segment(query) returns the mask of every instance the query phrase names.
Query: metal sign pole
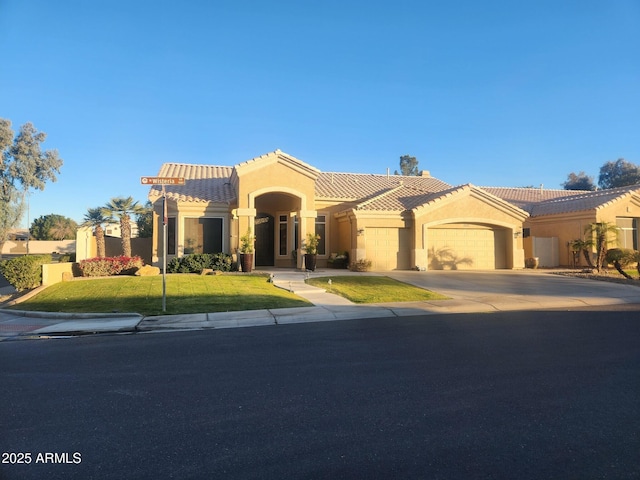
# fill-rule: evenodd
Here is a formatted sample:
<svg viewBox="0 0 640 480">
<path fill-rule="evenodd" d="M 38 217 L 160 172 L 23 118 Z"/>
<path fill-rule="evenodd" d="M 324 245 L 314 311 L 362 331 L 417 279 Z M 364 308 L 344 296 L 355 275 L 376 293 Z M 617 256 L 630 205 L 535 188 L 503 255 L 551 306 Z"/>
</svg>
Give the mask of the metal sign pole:
<svg viewBox="0 0 640 480">
<path fill-rule="evenodd" d="M 168 231 L 168 223 L 167 202 L 165 185 L 185 185 L 185 177 L 145 177 L 147 176 L 141 178 L 141 184 L 151 186 L 158 185 L 162 185 L 163 213 L 163 227 L 162 231 L 163 243 L 163 251 L 162 270 L 163 274 L 162 299 L 162 311 L 166 313 L 166 281 L 167 259 Z"/>
<path fill-rule="evenodd" d="M 162 190 L 163 188 L 163 272 L 162 305 L 162 309 L 163 313 L 166 312 L 166 281 L 167 259 L 168 230 L 167 207 L 166 192 L 163 184 Z"/>
</svg>

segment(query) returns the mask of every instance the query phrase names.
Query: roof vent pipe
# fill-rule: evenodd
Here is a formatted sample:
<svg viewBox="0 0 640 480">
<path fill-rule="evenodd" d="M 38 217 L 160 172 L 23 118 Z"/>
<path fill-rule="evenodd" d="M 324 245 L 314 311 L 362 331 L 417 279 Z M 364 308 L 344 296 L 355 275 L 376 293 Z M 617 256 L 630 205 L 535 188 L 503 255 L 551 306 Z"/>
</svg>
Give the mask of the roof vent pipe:
<svg viewBox="0 0 640 480">
<path fill-rule="evenodd" d="M 390 175 L 390 170 L 388 166 L 387 168 L 387 179 L 389 179 Z"/>
</svg>

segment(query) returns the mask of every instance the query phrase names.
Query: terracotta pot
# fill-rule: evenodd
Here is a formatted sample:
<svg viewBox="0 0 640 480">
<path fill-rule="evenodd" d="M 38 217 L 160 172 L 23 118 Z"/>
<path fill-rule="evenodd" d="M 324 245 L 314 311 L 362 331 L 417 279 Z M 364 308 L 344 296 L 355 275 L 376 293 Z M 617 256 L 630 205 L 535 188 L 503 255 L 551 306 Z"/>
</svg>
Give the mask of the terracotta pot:
<svg viewBox="0 0 640 480">
<path fill-rule="evenodd" d="M 243 272 L 247 272 L 248 273 L 252 272 L 253 266 L 253 262 L 254 254 L 252 253 L 244 253 L 240 255 L 241 257 L 241 267 Z"/>
<path fill-rule="evenodd" d="M 317 255 L 315 254 L 305 254 L 304 256 L 305 264 L 305 268 L 306 270 L 315 271 L 316 267 Z"/>
</svg>

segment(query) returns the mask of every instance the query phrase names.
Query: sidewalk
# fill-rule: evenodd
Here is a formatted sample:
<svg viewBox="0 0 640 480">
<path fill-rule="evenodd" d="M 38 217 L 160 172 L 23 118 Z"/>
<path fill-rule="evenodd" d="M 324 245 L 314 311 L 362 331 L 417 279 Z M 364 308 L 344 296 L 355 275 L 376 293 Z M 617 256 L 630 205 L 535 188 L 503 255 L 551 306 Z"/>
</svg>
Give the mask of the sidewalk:
<svg viewBox="0 0 640 480">
<path fill-rule="evenodd" d="M 496 279 L 495 284 L 514 283 L 510 275 L 525 276 L 524 280 L 563 284 L 573 287 L 557 294 L 558 288 L 539 294 L 540 288 L 531 287 L 532 293 L 487 292 L 481 287 L 463 283 L 464 274 L 455 272 L 453 276 L 436 272 L 426 275 L 422 272 L 396 272 L 370 273 L 366 275 L 385 275 L 439 292 L 451 298 L 446 300 L 357 305 L 346 299 L 305 283 L 304 278 L 343 275 L 363 275 L 346 270 L 324 269 L 311 273 L 282 269 L 269 269 L 274 285 L 292 292 L 310 301 L 315 306 L 294 308 L 179 315 L 167 315 L 146 317 L 133 313 L 103 314 L 79 314 L 36 312 L 0 309 L 0 341 L 15 338 L 86 334 L 111 332 L 115 333 L 161 331 L 171 331 L 259 326 L 397 316 L 425 315 L 582 307 L 592 305 L 607 305 L 640 303 L 638 287 L 624 285 L 614 286 L 601 286 L 598 281 L 562 278 L 539 272 L 482 273 Z M 576 295 L 577 290 L 585 294 Z M 585 285 L 595 287 L 590 290 Z"/>
</svg>

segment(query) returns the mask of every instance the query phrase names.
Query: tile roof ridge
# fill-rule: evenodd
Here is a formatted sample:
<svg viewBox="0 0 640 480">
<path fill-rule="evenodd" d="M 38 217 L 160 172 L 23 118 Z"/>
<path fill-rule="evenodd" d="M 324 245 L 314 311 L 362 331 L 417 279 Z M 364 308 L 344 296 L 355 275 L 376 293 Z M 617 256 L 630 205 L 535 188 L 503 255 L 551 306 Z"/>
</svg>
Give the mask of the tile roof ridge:
<svg viewBox="0 0 640 480">
<path fill-rule="evenodd" d="M 480 186 L 477 188 L 488 189 L 493 189 L 514 190 L 531 191 L 554 192 L 567 192 L 570 196 L 574 192 L 582 192 L 586 193 L 593 192 L 592 190 L 570 190 L 555 188 L 526 187 L 499 186 L 490 186 L 486 185 L 484 186 Z"/>
<path fill-rule="evenodd" d="M 618 196 L 628 193 L 636 192 L 640 189 L 640 185 L 637 190 L 626 186 L 609 189 L 603 189 L 591 191 L 580 191 L 576 194 L 544 200 L 538 203 L 551 203 L 555 201 L 559 202 L 564 201 L 574 201 L 586 198 L 590 198 L 613 195 Z"/>
<path fill-rule="evenodd" d="M 372 196 L 366 200 L 356 205 L 355 208 L 356 210 L 364 207 L 394 192 L 403 188 L 405 186 L 401 183 L 394 187 L 389 188 L 382 192 Z"/>
<path fill-rule="evenodd" d="M 191 167 L 203 167 L 224 168 L 233 168 L 233 166 L 225 165 L 210 164 L 200 163 L 193 163 L 181 162 L 170 161 L 166 162 L 163 162 L 162 165 L 173 165 Z"/>
</svg>

